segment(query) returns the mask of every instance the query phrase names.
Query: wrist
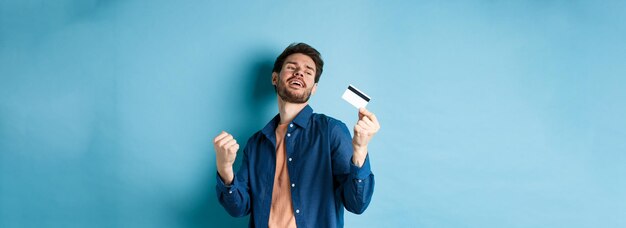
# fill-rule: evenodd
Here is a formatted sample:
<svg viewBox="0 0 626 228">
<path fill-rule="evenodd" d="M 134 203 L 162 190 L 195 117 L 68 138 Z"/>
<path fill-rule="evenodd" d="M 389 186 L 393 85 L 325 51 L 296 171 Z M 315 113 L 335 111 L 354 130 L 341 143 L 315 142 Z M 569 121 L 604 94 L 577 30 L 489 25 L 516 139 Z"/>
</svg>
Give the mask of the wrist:
<svg viewBox="0 0 626 228">
<path fill-rule="evenodd" d="M 352 158 L 352 163 L 358 167 L 360 168 L 364 164 L 367 154 L 367 147 L 359 147 L 355 146 Z"/>
<path fill-rule="evenodd" d="M 359 145 L 353 144 L 354 155 L 355 154 L 367 154 L 367 145 L 361 146 L 363 145 Z"/>
<path fill-rule="evenodd" d="M 224 172 L 224 173 L 228 172 L 232 172 L 233 170 L 233 165 L 232 163 L 224 162 L 216 162 L 216 167 L 219 173 L 220 172 Z"/>
<path fill-rule="evenodd" d="M 227 185 L 231 185 L 233 181 L 234 177 L 234 173 L 232 167 L 233 166 L 229 167 L 218 168 L 218 173 L 223 182 Z"/>
</svg>

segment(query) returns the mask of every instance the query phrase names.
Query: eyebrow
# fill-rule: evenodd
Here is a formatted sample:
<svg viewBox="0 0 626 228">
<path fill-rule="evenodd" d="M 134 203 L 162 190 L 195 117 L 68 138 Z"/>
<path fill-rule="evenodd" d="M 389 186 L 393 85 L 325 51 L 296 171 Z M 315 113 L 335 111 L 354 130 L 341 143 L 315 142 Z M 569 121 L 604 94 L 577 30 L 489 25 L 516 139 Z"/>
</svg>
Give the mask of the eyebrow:
<svg viewBox="0 0 626 228">
<path fill-rule="evenodd" d="M 315 70 L 314 68 L 310 66 L 305 64 L 305 67 L 311 70 L 315 71 Z M 295 62 L 291 61 L 287 61 L 286 64 L 290 64 L 299 65 Z"/>
</svg>

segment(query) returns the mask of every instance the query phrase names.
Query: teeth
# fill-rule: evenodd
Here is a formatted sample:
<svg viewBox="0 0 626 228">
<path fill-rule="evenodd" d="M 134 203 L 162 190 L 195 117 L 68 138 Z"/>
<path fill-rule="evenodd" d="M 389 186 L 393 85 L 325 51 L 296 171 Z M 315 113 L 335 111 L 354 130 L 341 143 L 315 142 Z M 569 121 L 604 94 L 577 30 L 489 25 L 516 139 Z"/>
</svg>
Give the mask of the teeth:
<svg viewBox="0 0 626 228">
<path fill-rule="evenodd" d="M 298 81 L 292 81 L 291 84 L 296 84 L 294 85 L 303 86 L 301 85 L 303 84 Z"/>
</svg>

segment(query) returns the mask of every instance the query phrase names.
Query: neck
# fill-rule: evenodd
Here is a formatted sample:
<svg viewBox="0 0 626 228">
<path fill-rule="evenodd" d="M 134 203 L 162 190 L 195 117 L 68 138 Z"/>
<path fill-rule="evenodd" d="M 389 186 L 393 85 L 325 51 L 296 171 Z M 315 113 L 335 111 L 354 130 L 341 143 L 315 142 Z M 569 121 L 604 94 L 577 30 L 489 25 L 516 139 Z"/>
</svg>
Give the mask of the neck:
<svg viewBox="0 0 626 228">
<path fill-rule="evenodd" d="M 280 96 L 276 96 L 278 97 L 278 104 L 280 119 L 280 124 L 283 124 L 291 122 L 297 115 L 302 109 L 308 105 L 308 102 L 302 103 L 303 104 L 290 103 L 285 101 L 280 98 Z"/>
</svg>

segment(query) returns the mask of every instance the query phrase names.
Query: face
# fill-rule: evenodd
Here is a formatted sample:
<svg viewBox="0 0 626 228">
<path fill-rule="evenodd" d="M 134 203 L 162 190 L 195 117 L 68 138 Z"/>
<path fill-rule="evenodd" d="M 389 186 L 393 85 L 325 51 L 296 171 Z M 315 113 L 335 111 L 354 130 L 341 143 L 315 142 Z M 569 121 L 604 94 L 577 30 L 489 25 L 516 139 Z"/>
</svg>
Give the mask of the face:
<svg viewBox="0 0 626 228">
<path fill-rule="evenodd" d="M 316 72 L 315 63 L 311 58 L 303 54 L 298 53 L 290 55 L 286 58 L 280 72 L 272 74 L 272 84 L 276 86 L 277 91 L 280 98 L 287 102 L 300 104 L 305 103 L 309 100 L 310 96 L 315 93 L 317 85 L 314 80 Z"/>
</svg>

